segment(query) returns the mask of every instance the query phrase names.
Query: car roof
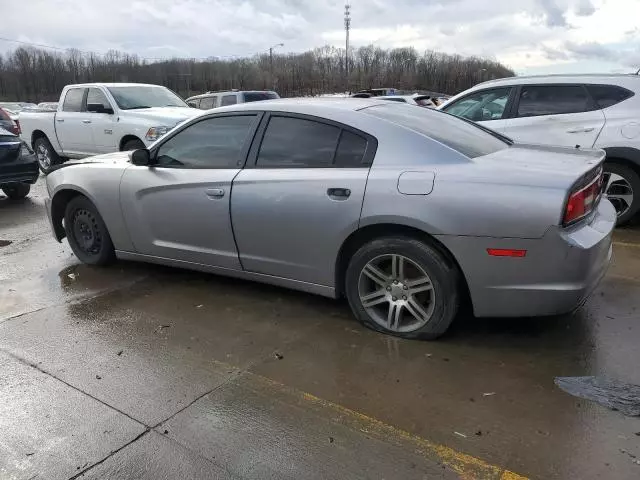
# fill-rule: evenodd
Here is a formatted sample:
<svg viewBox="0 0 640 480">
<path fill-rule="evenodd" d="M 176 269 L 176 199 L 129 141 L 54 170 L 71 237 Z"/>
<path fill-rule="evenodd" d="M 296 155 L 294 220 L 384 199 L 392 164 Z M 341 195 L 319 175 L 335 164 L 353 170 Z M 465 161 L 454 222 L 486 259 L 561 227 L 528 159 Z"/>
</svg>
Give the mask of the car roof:
<svg viewBox="0 0 640 480">
<path fill-rule="evenodd" d="M 201 98 L 205 98 L 218 95 L 225 94 L 248 93 L 277 93 L 272 90 L 223 90 L 221 91 L 213 91 L 189 97 L 184 101 L 187 101 Z"/>
<path fill-rule="evenodd" d="M 607 82 L 616 83 L 620 81 L 627 81 L 631 79 L 640 80 L 640 76 L 633 74 L 554 74 L 552 75 L 537 75 L 509 77 L 491 80 L 477 84 L 473 88 L 492 86 L 509 85 L 517 85 L 535 83 L 600 83 Z"/>
<path fill-rule="evenodd" d="M 343 98 L 321 97 L 313 97 L 311 98 L 298 98 L 276 99 L 238 104 L 216 108 L 214 112 L 237 111 L 252 110 L 277 111 L 295 113 L 304 113 L 321 115 L 324 112 L 328 113 L 332 111 L 355 111 L 376 105 L 385 105 L 390 102 L 383 100 L 378 100 L 378 97 L 374 98 Z"/>
<path fill-rule="evenodd" d="M 93 87 L 97 86 L 110 87 L 138 87 L 142 86 L 147 87 L 158 87 L 167 88 L 163 86 L 155 84 L 135 83 L 109 83 L 93 82 L 95 83 L 71 84 L 66 86 L 71 87 Z"/>
</svg>

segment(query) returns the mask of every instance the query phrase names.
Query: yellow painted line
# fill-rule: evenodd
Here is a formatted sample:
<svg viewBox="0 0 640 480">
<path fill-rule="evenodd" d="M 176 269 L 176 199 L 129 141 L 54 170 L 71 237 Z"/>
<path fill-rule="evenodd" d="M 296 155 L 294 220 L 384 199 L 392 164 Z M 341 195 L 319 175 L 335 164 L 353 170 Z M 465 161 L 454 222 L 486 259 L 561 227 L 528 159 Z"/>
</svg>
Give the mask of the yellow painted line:
<svg viewBox="0 0 640 480">
<path fill-rule="evenodd" d="M 423 455 L 430 461 L 436 460 L 453 470 L 464 480 L 529 480 L 527 477 L 497 466 L 488 463 L 483 460 L 455 450 L 449 447 L 435 443 L 404 430 L 385 423 L 375 418 L 281 383 L 271 379 L 219 361 L 214 361 L 217 365 L 237 371 L 238 379 L 243 377 L 257 380 L 279 393 L 283 393 L 297 400 L 300 405 L 312 407 L 317 410 L 328 411 L 334 414 L 332 420 L 354 430 L 363 432 L 371 437 L 396 446 L 407 445 L 413 446 L 415 452 Z"/>
<path fill-rule="evenodd" d="M 617 246 L 628 247 L 636 248 L 640 248 L 640 244 L 635 243 L 623 242 L 618 241 L 614 241 L 613 244 Z"/>
</svg>

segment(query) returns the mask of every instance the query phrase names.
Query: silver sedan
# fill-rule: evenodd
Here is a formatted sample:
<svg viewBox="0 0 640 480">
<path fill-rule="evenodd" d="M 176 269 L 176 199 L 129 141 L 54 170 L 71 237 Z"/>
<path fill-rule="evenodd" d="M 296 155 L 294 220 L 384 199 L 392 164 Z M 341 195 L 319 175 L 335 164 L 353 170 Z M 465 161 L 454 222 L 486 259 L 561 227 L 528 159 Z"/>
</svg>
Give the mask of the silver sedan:
<svg viewBox="0 0 640 480">
<path fill-rule="evenodd" d="M 335 298 L 346 297 L 356 317 L 370 328 L 402 337 L 432 339 L 442 335 L 454 320 L 461 300 L 470 300 L 475 316 L 533 316 L 566 313 L 581 304 L 602 278 L 611 257 L 611 238 L 616 216 L 611 203 L 601 195 L 603 151 L 518 145 L 488 130 L 445 113 L 377 100 L 359 99 L 299 99 L 244 104 L 208 111 L 176 127 L 148 149 L 114 153 L 63 164 L 47 176 L 47 208 L 56 240 L 67 238 L 76 256 L 85 263 L 102 266 L 118 259 L 145 261 L 259 281 Z"/>
</svg>

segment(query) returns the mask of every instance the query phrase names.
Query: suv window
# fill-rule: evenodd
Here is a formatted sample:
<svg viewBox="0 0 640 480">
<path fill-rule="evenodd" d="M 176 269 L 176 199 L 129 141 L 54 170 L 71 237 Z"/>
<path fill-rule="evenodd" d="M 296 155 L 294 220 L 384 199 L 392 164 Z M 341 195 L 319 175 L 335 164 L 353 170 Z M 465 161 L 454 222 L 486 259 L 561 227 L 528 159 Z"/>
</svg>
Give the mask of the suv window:
<svg viewBox="0 0 640 480">
<path fill-rule="evenodd" d="M 462 117 L 472 121 L 482 121 L 497 120 L 503 117 L 506 105 L 511 92 L 511 87 L 488 90 L 485 90 L 473 93 L 455 102 L 443 109 L 445 111 L 453 115 Z"/>
<path fill-rule="evenodd" d="M 187 103 L 190 107 L 199 108 L 200 100 L 201 99 L 192 99 L 194 100 L 189 100 Z"/>
<path fill-rule="evenodd" d="M 222 97 L 221 102 L 221 106 L 223 106 L 232 105 L 237 103 L 237 99 L 235 94 L 231 95 L 226 95 Z"/>
<path fill-rule="evenodd" d="M 536 85 L 532 86 L 523 86 L 521 92 L 516 116 L 521 117 L 575 113 L 583 112 L 593 110 L 590 100 L 585 89 L 580 85 Z"/>
<path fill-rule="evenodd" d="M 199 108 L 205 110 L 211 109 L 214 108 L 215 104 L 216 97 L 205 97 L 200 100 L 200 104 Z"/>
<path fill-rule="evenodd" d="M 189 126 L 161 145 L 158 150 L 156 160 L 158 166 L 208 169 L 221 168 L 237 168 L 241 160 L 240 155 L 256 118 L 255 114 L 209 118 Z"/>
<path fill-rule="evenodd" d="M 249 102 L 260 101 L 265 100 L 276 99 L 280 98 L 276 93 L 272 92 L 246 92 L 243 94 L 244 98 L 244 102 Z"/>
<path fill-rule="evenodd" d="M 106 110 L 112 108 L 106 96 L 100 89 L 94 88 L 89 88 L 86 101 L 86 104 L 98 104 L 102 105 Z"/>
<path fill-rule="evenodd" d="M 442 112 L 425 108 L 417 108 L 413 106 L 389 103 L 384 105 L 378 105 L 360 110 L 363 112 L 387 120 L 431 138 L 453 149 L 470 158 L 474 158 L 490 154 L 508 147 L 509 143 L 497 134 L 484 127 Z"/>
<path fill-rule="evenodd" d="M 598 106 L 603 109 L 612 106 L 625 100 L 634 95 L 633 92 L 622 87 L 611 85 L 586 85 L 586 87 Z"/>
<path fill-rule="evenodd" d="M 341 129 L 335 126 L 299 118 L 274 116 L 270 120 L 264 135 L 257 160 L 257 167 L 274 168 L 284 168 L 299 167 L 316 168 L 332 166 Z"/>
<path fill-rule="evenodd" d="M 67 91 L 63 104 L 62 110 L 68 112 L 80 112 L 82 108 L 83 98 L 85 90 L 84 88 L 72 88 Z"/>
</svg>

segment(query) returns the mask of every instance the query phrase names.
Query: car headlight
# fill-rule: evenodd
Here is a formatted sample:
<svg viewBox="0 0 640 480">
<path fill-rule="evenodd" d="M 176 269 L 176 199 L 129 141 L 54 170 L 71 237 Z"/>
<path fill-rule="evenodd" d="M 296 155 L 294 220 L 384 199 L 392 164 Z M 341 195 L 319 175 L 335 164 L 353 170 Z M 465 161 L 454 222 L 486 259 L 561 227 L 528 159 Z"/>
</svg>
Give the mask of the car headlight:
<svg viewBox="0 0 640 480">
<path fill-rule="evenodd" d="M 22 141 L 21 146 L 21 156 L 33 155 L 34 153 L 33 151 L 28 145 L 25 141 Z"/>
<path fill-rule="evenodd" d="M 165 134 L 170 130 L 171 130 L 171 127 L 167 126 L 154 126 L 156 127 L 151 127 L 146 134 L 145 138 L 149 141 L 154 141 L 161 137 Z"/>
</svg>

